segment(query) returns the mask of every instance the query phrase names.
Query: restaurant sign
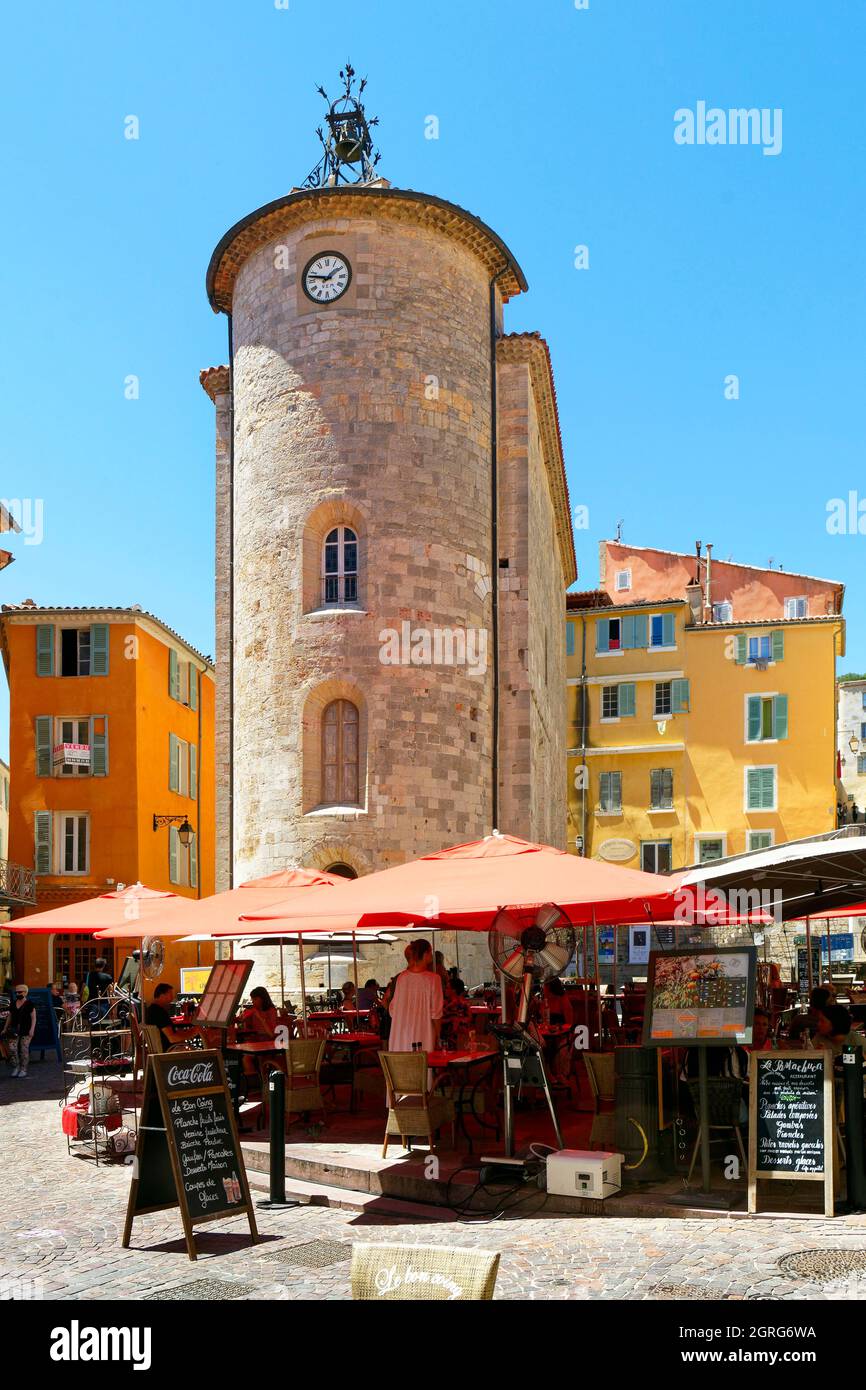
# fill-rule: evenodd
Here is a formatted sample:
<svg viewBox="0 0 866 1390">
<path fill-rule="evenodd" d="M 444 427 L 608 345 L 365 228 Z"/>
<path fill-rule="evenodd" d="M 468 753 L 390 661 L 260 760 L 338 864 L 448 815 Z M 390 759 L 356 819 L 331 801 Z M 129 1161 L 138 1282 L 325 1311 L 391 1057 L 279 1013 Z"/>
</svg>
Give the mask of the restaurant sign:
<svg viewBox="0 0 866 1390">
<path fill-rule="evenodd" d="M 89 768 L 91 764 L 91 749 L 89 745 L 73 743 L 62 743 L 53 746 L 53 768 L 64 767 L 78 767 Z"/>
<path fill-rule="evenodd" d="M 637 853 L 637 845 L 632 840 L 622 837 L 611 837 L 602 842 L 598 850 L 599 857 L 607 862 L 618 863 L 626 862 L 634 857 Z"/>
</svg>

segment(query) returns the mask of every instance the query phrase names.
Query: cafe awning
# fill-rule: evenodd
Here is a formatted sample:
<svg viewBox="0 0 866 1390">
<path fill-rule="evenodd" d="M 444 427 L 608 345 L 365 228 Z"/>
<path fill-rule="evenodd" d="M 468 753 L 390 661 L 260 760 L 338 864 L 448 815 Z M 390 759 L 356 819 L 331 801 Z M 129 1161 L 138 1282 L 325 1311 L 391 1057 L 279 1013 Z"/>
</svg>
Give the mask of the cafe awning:
<svg viewBox="0 0 866 1390">
<path fill-rule="evenodd" d="M 801 840 L 695 867 L 682 875 L 682 886 L 697 891 L 700 904 L 700 890 L 721 892 L 732 906 L 742 906 L 747 893 L 778 921 L 826 915 L 838 909 L 842 915 L 856 915 L 857 911 L 866 911 L 866 834 L 842 837 Z"/>
<path fill-rule="evenodd" d="M 373 873 L 300 901 L 287 900 L 244 914 L 243 921 L 256 922 L 262 934 L 290 929 L 344 931 L 368 927 L 399 927 L 413 924 L 419 932 L 436 926 L 477 931 L 487 931 L 502 907 L 531 916 L 540 904 L 555 902 L 575 926 L 649 921 L 673 916 L 679 903 L 679 875 L 667 878 L 576 856 L 549 846 L 536 844 L 512 836 L 495 833 L 482 840 L 450 848 L 392 868 Z"/>
</svg>

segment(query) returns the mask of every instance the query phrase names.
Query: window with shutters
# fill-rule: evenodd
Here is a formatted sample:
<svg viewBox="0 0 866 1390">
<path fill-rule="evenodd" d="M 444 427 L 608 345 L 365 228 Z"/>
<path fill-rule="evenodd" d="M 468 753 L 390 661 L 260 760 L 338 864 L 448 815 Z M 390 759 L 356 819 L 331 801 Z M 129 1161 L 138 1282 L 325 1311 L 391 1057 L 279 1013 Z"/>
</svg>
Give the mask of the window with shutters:
<svg viewBox="0 0 866 1390">
<path fill-rule="evenodd" d="M 615 581 L 615 587 L 617 591 L 626 591 L 631 588 L 632 578 L 632 574 L 631 569 L 625 569 L 616 572 Z"/>
<path fill-rule="evenodd" d="M 356 532 L 351 527 L 342 525 L 332 528 L 326 535 L 322 551 L 322 606 L 356 605 L 358 600 L 358 541 Z"/>
<path fill-rule="evenodd" d="M 672 714 L 672 682 L 656 682 L 655 686 L 654 699 L 654 717 L 662 717 Z"/>
<path fill-rule="evenodd" d="M 777 768 L 773 765 L 747 767 L 745 771 L 745 811 L 777 811 Z"/>
<path fill-rule="evenodd" d="M 672 842 L 669 840 L 641 841 L 641 868 L 644 872 L 665 873 L 670 871 L 672 864 Z"/>
<path fill-rule="evenodd" d="M 349 700 L 335 700 L 326 706 L 322 717 L 321 804 L 354 806 L 359 805 L 359 714 L 357 707 Z"/>
<path fill-rule="evenodd" d="M 773 846 L 774 842 L 774 832 L 770 830 L 747 831 L 747 851 L 758 851 L 767 849 Z"/>
<path fill-rule="evenodd" d="M 35 766 L 37 777 L 54 777 L 106 776 L 108 772 L 108 721 L 105 715 L 93 715 L 88 717 L 64 717 L 38 716 L 35 720 Z"/>
<path fill-rule="evenodd" d="M 183 660 L 174 648 L 169 648 L 168 654 L 169 670 L 168 686 L 170 698 L 194 710 L 198 709 L 199 679 L 199 671 L 195 662 Z"/>
<path fill-rule="evenodd" d="M 675 648 L 675 635 L 674 614 L 669 613 L 651 615 L 649 626 L 649 644 L 651 648 Z"/>
<path fill-rule="evenodd" d="M 89 869 L 90 839 L 90 818 L 88 814 L 70 813 L 63 813 L 56 816 L 58 828 L 57 863 L 56 873 L 63 875 L 85 875 Z"/>
<path fill-rule="evenodd" d="M 712 604 L 712 620 L 716 623 L 727 623 L 733 621 L 733 611 L 732 604 L 727 601 Z"/>
<path fill-rule="evenodd" d="M 619 771 L 601 772 L 599 782 L 599 794 L 598 809 L 601 814 L 619 814 L 622 810 L 622 773 Z"/>
<path fill-rule="evenodd" d="M 575 623 L 571 621 L 566 621 L 566 656 L 572 656 L 575 654 Z"/>
<path fill-rule="evenodd" d="M 746 711 L 746 742 L 773 741 L 788 738 L 788 701 L 786 695 L 774 694 L 747 696 L 745 701 Z"/>
<path fill-rule="evenodd" d="M 180 840 L 177 826 L 171 825 L 169 829 L 168 847 L 169 853 L 169 880 L 174 886 L 198 887 L 198 865 L 197 834 L 193 834 L 188 845 L 184 846 Z"/>
<path fill-rule="evenodd" d="M 673 809 L 673 769 L 651 769 L 650 776 L 650 810 L 668 810 Z"/>
<path fill-rule="evenodd" d="M 59 674 L 64 677 L 108 675 L 109 641 L 108 624 L 94 624 L 88 627 L 59 628 Z M 41 658 L 43 667 L 50 661 L 53 669 L 53 648 L 49 659 L 46 642 Z M 37 670 L 39 674 L 51 674 L 45 670 L 40 670 L 40 651 L 37 645 Z"/>
<path fill-rule="evenodd" d="M 784 615 L 786 619 L 793 619 L 804 618 L 808 616 L 808 599 L 804 597 L 785 598 L 784 609 Z"/>
<path fill-rule="evenodd" d="M 696 835 L 695 840 L 695 862 L 699 864 L 707 864 L 724 858 L 726 854 L 726 837 L 722 835 Z"/>
<path fill-rule="evenodd" d="M 191 790 L 192 783 L 197 780 L 196 747 L 170 732 L 169 737 L 169 790 L 183 796 L 195 796 L 196 793 Z"/>
<path fill-rule="evenodd" d="M 859 755 L 857 761 L 857 769 L 858 775 L 866 775 L 866 755 Z"/>
<path fill-rule="evenodd" d="M 622 649 L 621 623 L 619 619 L 604 619 L 596 621 L 596 653 L 602 653 L 612 651 L 618 651 Z"/>
</svg>

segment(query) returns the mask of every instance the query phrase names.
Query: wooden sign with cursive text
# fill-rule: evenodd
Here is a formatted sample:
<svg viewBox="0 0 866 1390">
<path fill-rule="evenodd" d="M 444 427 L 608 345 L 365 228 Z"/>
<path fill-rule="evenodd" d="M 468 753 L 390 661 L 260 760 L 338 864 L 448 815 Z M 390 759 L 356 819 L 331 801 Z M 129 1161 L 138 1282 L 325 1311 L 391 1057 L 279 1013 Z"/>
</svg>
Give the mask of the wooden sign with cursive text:
<svg viewBox="0 0 866 1390">
<path fill-rule="evenodd" d="M 148 1056 L 133 1173 L 122 1244 L 129 1246 L 133 1217 L 179 1205 L 190 1259 L 196 1259 L 193 1225 L 240 1213 L 248 1218 L 253 1243 L 258 1237 L 223 1060 L 217 1051 L 180 1051 Z"/>
</svg>

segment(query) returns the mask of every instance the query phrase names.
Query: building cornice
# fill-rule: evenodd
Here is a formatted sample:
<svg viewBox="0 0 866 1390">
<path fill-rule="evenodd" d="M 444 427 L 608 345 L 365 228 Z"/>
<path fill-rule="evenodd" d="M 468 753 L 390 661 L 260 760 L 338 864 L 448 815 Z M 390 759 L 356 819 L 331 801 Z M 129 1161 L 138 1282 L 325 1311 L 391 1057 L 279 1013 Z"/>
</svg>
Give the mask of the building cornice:
<svg viewBox="0 0 866 1390">
<path fill-rule="evenodd" d="M 0 609 L 0 631 L 4 632 L 7 625 L 30 625 L 52 619 L 73 619 L 84 622 L 124 623 L 137 623 L 154 636 L 165 642 L 167 637 L 171 639 L 166 645 L 175 645 L 202 663 L 205 673 L 213 675 L 214 667 L 212 659 L 200 652 L 155 615 L 144 610 L 119 607 L 92 607 L 80 606 L 42 607 L 28 604 L 19 606 L 3 605 Z"/>
<path fill-rule="evenodd" d="M 200 384 L 215 404 L 217 396 L 229 393 L 231 389 L 231 376 L 230 367 L 226 365 L 208 367 L 202 370 L 199 375 Z"/>
<path fill-rule="evenodd" d="M 208 298 L 214 312 L 231 313 L 234 285 L 241 266 L 252 253 L 276 237 L 317 218 L 358 217 L 368 215 L 438 230 L 478 256 L 492 279 L 495 275 L 504 302 L 528 288 L 523 272 L 502 239 L 479 218 L 456 205 L 434 196 L 410 190 L 370 185 L 295 190 L 247 215 L 231 227 L 216 246 L 207 269 L 206 284 Z"/>
<path fill-rule="evenodd" d="M 569 587 L 578 577 L 572 530 L 569 498 L 551 359 L 547 342 L 537 333 L 521 333 L 501 336 L 496 345 L 497 363 L 528 365 L 541 436 L 544 459 L 550 485 L 565 586 Z"/>
</svg>

